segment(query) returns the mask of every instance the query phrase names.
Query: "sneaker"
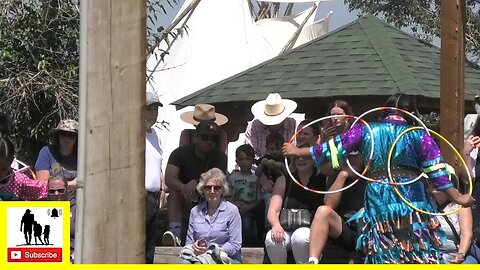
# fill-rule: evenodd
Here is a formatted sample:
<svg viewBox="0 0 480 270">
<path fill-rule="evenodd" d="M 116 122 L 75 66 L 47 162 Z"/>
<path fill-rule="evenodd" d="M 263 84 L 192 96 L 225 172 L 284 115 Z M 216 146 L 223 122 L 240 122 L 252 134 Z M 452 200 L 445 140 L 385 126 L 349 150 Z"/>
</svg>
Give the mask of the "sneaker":
<svg viewBox="0 0 480 270">
<path fill-rule="evenodd" d="M 180 242 L 179 238 L 176 236 L 170 231 L 167 231 L 163 234 L 162 238 L 162 242 L 163 246 L 180 246 L 181 243 Z"/>
</svg>

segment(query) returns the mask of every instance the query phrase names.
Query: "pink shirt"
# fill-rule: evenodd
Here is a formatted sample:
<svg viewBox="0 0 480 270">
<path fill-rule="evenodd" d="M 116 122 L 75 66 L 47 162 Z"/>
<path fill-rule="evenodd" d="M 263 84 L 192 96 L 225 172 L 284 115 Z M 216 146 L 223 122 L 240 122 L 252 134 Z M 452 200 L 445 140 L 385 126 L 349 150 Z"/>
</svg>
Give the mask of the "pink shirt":
<svg viewBox="0 0 480 270">
<path fill-rule="evenodd" d="M 45 182 L 31 179 L 27 176 L 20 172 L 12 174 L 8 182 L 4 184 L 0 184 L 0 190 L 3 192 L 13 194 L 21 200 L 37 200 L 42 199 L 47 197 L 47 187 Z"/>
</svg>

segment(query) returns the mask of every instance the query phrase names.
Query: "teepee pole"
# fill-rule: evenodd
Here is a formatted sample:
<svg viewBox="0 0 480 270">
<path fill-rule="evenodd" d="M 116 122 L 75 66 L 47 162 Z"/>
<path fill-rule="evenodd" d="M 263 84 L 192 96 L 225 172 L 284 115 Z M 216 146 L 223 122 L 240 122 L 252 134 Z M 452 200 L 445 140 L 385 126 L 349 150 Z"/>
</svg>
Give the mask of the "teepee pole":
<svg viewBox="0 0 480 270">
<path fill-rule="evenodd" d="M 296 40 L 300 34 L 303 28 L 308 20 L 314 13 L 317 9 L 318 8 L 318 4 L 316 3 L 314 3 L 312 9 L 302 23 L 295 32 L 290 39 L 285 45 L 279 54 L 279 55 L 284 53 L 289 50 L 294 46 Z"/>
</svg>

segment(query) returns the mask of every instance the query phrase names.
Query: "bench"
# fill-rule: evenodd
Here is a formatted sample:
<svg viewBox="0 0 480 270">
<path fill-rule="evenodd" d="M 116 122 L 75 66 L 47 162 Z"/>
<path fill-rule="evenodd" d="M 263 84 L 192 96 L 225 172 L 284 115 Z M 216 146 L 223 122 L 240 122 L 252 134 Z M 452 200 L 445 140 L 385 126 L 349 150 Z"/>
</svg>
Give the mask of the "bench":
<svg viewBox="0 0 480 270">
<path fill-rule="evenodd" d="M 157 246 L 155 250 L 154 261 L 155 264 L 178 264 L 180 260 L 179 254 L 183 247 L 167 247 Z M 264 255 L 263 248 L 242 248 L 243 264 L 262 264 Z"/>
</svg>

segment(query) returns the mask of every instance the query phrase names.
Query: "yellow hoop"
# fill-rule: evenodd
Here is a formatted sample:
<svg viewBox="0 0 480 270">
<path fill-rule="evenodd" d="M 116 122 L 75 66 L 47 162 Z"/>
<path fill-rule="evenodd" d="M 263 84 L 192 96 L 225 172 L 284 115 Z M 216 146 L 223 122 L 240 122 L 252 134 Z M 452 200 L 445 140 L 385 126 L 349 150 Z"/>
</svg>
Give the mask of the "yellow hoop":
<svg viewBox="0 0 480 270">
<path fill-rule="evenodd" d="M 459 211 L 464 207 L 461 207 L 452 211 L 444 213 L 432 213 L 418 208 L 414 206 L 403 197 L 395 184 L 391 186 L 395 189 L 394 190 L 401 200 L 414 210 L 424 214 L 437 216 L 450 215 Z M 471 175 L 467 165 L 465 161 L 462 156 L 448 140 L 438 133 L 430 129 L 428 129 L 429 132 L 435 135 L 450 146 L 454 150 L 455 154 L 459 157 L 464 167 L 466 168 L 470 186 L 469 193 L 471 196 L 473 188 L 473 183 Z M 420 129 L 425 129 L 422 127 L 410 127 L 399 134 L 393 143 L 390 149 L 387 161 L 388 175 L 390 182 L 395 183 L 392 176 L 390 168 L 391 166 L 391 160 L 393 151 L 399 139 L 405 134 L 410 131 Z"/>
</svg>

